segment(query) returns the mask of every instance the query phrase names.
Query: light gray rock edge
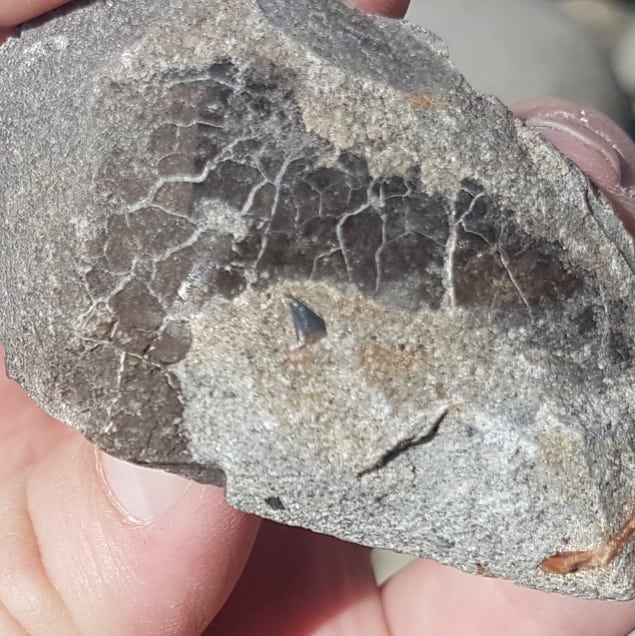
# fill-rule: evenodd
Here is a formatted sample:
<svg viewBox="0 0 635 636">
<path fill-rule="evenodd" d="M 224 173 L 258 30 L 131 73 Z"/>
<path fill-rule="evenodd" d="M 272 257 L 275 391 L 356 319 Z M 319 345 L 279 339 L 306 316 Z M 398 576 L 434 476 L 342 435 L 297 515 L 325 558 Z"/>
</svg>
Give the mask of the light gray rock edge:
<svg viewBox="0 0 635 636">
<path fill-rule="evenodd" d="M 24 31 L 0 50 L 0 338 L 6 345 L 7 368 L 41 406 L 117 456 L 225 486 L 228 502 L 242 510 L 368 545 L 427 556 L 455 566 L 542 589 L 589 597 L 623 599 L 635 596 L 634 546 L 630 545 L 607 568 L 563 576 L 542 574 L 539 563 L 557 550 L 594 548 L 622 525 L 635 507 L 635 274 L 634 246 L 604 200 L 575 168 L 515 119 L 498 101 L 473 93 L 447 59 L 442 41 L 408 24 L 362 16 L 332 1 L 234 0 L 139 0 L 78 5 Z M 286 296 L 295 297 L 324 317 L 328 337 L 298 350 Z"/>
</svg>

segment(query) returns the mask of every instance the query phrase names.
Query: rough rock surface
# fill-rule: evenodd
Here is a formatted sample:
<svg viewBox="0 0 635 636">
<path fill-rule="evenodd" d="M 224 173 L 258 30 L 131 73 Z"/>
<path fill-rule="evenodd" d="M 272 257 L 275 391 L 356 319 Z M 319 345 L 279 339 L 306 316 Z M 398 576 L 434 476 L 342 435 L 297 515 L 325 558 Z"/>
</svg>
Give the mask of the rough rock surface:
<svg viewBox="0 0 635 636">
<path fill-rule="evenodd" d="M 362 16 L 333 0 L 220 0 L 112 0 L 73 7 L 23 31 L 0 50 L 0 339 L 5 342 L 8 370 L 44 408 L 119 457 L 226 486 L 228 502 L 242 509 L 358 542 L 428 556 L 458 567 L 540 588 L 591 597 L 626 598 L 635 596 L 635 549 L 630 543 L 607 565 L 569 574 L 544 573 L 544 561 L 557 551 L 596 548 L 625 524 L 635 508 L 635 256 L 632 243 L 605 201 L 578 171 L 513 117 L 497 100 L 474 93 L 447 59 L 442 41 L 407 24 Z"/>
</svg>

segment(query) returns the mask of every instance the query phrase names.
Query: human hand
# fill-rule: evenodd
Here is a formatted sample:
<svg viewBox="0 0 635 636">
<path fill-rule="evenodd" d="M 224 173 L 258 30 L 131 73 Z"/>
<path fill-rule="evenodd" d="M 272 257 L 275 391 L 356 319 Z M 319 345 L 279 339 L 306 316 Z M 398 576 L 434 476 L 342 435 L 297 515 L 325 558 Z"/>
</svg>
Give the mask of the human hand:
<svg viewBox="0 0 635 636">
<path fill-rule="evenodd" d="M 221 489 L 189 482 L 161 472 L 140 468 L 104 456 L 80 436 L 41 412 L 0 367 L 0 635 L 138 634 L 197 635 L 209 624 L 207 636 L 299 636 L 337 634 L 355 635 L 462 634 L 566 635 L 621 636 L 635 626 L 635 604 L 592 602 L 527 590 L 502 581 L 477 577 L 423 559 L 415 562 L 380 589 L 375 585 L 367 549 L 295 528 L 282 527 L 233 510 L 225 504 Z M 64 3 L 60 0 L 0 0 L 0 33 L 37 14 Z M 597 172 L 598 184 L 608 190 L 616 187 L 615 165 L 620 165 L 620 182 L 635 169 L 635 163 L 622 139 L 613 151 L 624 155 L 624 162 L 606 159 L 608 150 L 600 150 L 596 164 L 612 167 Z M 358 0 L 354 3 L 366 10 L 396 16 L 404 13 L 408 1 Z"/>
</svg>

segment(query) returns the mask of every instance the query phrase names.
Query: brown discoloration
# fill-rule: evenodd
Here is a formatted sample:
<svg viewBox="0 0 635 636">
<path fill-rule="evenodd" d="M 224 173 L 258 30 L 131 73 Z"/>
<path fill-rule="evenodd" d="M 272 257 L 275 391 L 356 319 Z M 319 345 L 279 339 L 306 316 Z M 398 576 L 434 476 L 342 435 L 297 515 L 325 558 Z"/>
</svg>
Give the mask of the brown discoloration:
<svg viewBox="0 0 635 636">
<path fill-rule="evenodd" d="M 425 109 L 437 108 L 447 106 L 447 99 L 436 96 L 421 94 L 410 94 L 408 97 L 408 101 L 414 106 L 418 108 Z"/>
<path fill-rule="evenodd" d="M 360 350 L 360 365 L 368 382 L 375 384 L 386 383 L 390 385 L 395 384 L 401 385 L 401 382 L 412 376 L 413 370 L 425 368 L 428 363 L 428 355 L 423 347 L 403 344 L 392 346 L 376 343 L 372 343 Z"/>
<path fill-rule="evenodd" d="M 587 570 L 605 567 L 611 563 L 624 547 L 632 538 L 635 533 L 635 512 L 617 533 L 611 537 L 603 544 L 591 550 L 570 551 L 558 552 L 548 557 L 541 563 L 540 568 L 543 572 L 550 574 L 568 574 L 583 570 Z"/>
<path fill-rule="evenodd" d="M 566 574 L 573 573 L 577 571 L 591 569 L 605 565 L 607 563 L 598 562 L 595 551 L 592 550 L 588 551 L 574 551 L 558 552 L 545 559 L 541 564 L 540 568 L 544 573 L 551 574 Z"/>
<path fill-rule="evenodd" d="M 303 346 L 305 347 L 293 347 L 283 351 L 281 354 L 280 359 L 283 364 L 302 366 L 315 364 L 316 360 L 316 353 L 314 348 Z"/>
<path fill-rule="evenodd" d="M 477 562 L 476 565 L 476 574 L 482 576 L 487 576 L 488 574 L 488 570 L 486 566 L 481 563 Z"/>
<path fill-rule="evenodd" d="M 491 246 L 482 241 L 480 237 L 461 233 L 461 240 L 457 251 L 456 296 L 459 303 L 467 305 L 474 304 L 484 304 L 493 300 L 499 305 L 506 308 L 525 305 L 529 308 L 560 302 L 570 297 L 584 285 L 583 280 L 576 272 L 568 271 L 558 254 L 549 254 L 548 249 L 557 249 L 545 244 L 522 252 L 503 255 L 500 248 Z"/>
</svg>

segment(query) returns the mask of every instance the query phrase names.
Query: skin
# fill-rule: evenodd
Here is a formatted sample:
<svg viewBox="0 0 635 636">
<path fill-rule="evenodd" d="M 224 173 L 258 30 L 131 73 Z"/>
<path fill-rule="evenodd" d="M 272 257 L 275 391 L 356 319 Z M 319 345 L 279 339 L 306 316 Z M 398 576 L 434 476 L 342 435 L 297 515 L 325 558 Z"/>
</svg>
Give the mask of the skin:
<svg viewBox="0 0 635 636">
<path fill-rule="evenodd" d="M 472 576 L 427 560 L 417 560 L 381 588 L 375 586 L 367 549 L 295 528 L 278 526 L 228 508 L 219 489 L 105 458 L 81 436 L 44 414 L 0 368 L 0 633 L 9 635 L 134 634 L 198 635 L 206 628 L 206 635 L 285 636 L 453 634 L 469 635 L 512 634 L 519 636 L 595 635 L 622 636 L 635 626 L 635 603 L 587 601 L 523 589 L 505 582 Z M 551 140 L 585 170 L 606 193 L 613 193 L 617 212 L 625 221 L 630 217 L 630 180 L 635 168 L 635 151 L 623 134 L 580 113 L 578 106 L 543 102 L 522 105 L 516 112 L 542 132 L 556 130 Z M 59 0 L 0 0 L 0 43 L 14 25 L 63 4 Z M 367 11 L 401 18 L 407 7 L 407 1 L 359 0 L 353 3 Z M 560 126 L 562 113 L 569 113 L 566 126 Z"/>
</svg>

